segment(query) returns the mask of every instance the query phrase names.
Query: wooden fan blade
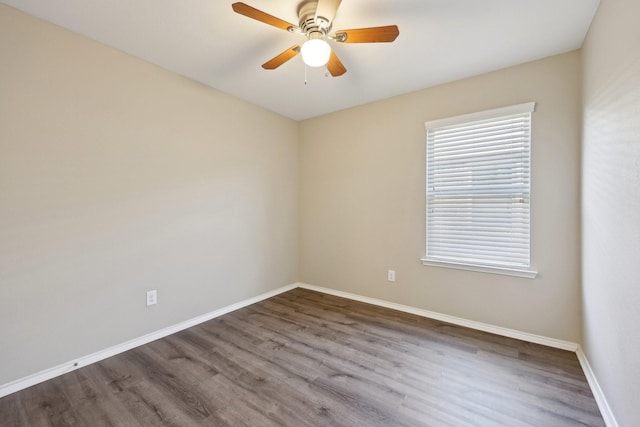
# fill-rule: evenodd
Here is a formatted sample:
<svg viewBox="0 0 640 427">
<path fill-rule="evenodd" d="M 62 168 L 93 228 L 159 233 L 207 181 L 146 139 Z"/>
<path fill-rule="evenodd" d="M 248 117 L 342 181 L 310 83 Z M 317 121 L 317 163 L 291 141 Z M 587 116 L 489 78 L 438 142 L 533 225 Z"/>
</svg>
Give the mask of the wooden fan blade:
<svg viewBox="0 0 640 427">
<path fill-rule="evenodd" d="M 399 34 L 399 29 L 396 25 L 387 26 L 335 31 L 337 32 L 335 37 L 337 42 L 350 43 L 360 43 L 383 42 L 393 42 Z"/>
<path fill-rule="evenodd" d="M 275 69 L 297 55 L 300 51 L 299 45 L 295 45 L 281 53 L 272 59 L 263 64 L 262 67 L 265 69 L 271 70 Z"/>
<path fill-rule="evenodd" d="M 326 19 L 331 23 L 335 17 L 335 16 L 340 5 L 342 0 L 319 0 L 317 6 L 316 12 L 315 14 L 315 18 L 322 17 Z"/>
<path fill-rule="evenodd" d="M 241 2 L 237 2 L 232 5 L 233 10 L 237 13 L 248 17 L 284 30 L 288 30 L 290 28 L 297 28 L 296 26 L 259 10 L 252 7 L 246 4 Z"/>
<path fill-rule="evenodd" d="M 327 64 L 327 68 L 329 72 L 333 77 L 337 77 L 343 75 L 347 71 L 346 69 L 333 50 L 332 49 L 329 60 Z"/>
</svg>

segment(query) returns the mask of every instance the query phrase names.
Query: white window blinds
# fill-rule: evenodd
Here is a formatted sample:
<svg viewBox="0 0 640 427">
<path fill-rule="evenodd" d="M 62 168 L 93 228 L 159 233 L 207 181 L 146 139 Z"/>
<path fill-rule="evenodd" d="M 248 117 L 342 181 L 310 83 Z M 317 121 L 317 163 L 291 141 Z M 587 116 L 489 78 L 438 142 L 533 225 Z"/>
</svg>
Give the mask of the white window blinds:
<svg viewBox="0 0 640 427">
<path fill-rule="evenodd" d="M 507 269 L 528 270 L 530 266 L 530 161 L 531 115 L 536 103 L 529 103 L 426 123 L 427 133 L 427 176 L 426 180 L 427 212 L 426 261 L 494 267 Z"/>
</svg>

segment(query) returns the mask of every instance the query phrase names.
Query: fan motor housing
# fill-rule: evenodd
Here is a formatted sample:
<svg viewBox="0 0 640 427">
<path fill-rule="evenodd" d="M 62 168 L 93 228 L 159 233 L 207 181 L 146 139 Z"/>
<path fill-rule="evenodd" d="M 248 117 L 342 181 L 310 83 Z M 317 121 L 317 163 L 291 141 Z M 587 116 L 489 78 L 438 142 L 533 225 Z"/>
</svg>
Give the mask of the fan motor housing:
<svg viewBox="0 0 640 427">
<path fill-rule="evenodd" d="M 298 8 L 299 24 L 300 29 L 306 34 L 309 39 L 316 38 L 324 38 L 331 28 L 331 25 L 328 19 L 318 16 L 317 19 L 315 15 L 317 8 L 318 1 L 314 0 L 310 0 L 301 3 Z"/>
</svg>

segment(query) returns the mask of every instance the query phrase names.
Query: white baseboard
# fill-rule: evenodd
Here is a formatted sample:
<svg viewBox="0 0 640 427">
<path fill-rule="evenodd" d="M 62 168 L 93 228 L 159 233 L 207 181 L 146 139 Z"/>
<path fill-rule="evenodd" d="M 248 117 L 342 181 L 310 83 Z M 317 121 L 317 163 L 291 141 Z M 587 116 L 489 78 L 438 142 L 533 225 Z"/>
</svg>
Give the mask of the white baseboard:
<svg viewBox="0 0 640 427">
<path fill-rule="evenodd" d="M 417 315 L 453 324 L 525 341 L 565 350 L 575 352 L 591 389 L 599 409 L 607 427 L 620 427 L 617 422 L 584 352 L 578 344 L 570 342 L 528 333 L 465 319 L 440 313 L 359 295 L 336 290 L 303 283 L 297 283 L 298 287 L 346 298 Z"/>
<path fill-rule="evenodd" d="M 453 324 L 512 338 L 556 348 L 575 352 L 586 377 L 599 409 L 607 427 L 619 427 L 619 426 L 584 352 L 579 344 L 528 333 L 465 319 L 440 313 L 359 295 L 336 290 L 303 283 L 297 283 L 298 287 L 375 305 L 413 314 Z"/>
<path fill-rule="evenodd" d="M 583 370 L 603 418 L 607 427 L 620 427 L 616 420 L 606 398 L 592 369 L 585 354 L 579 345 L 576 354 Z"/>
<path fill-rule="evenodd" d="M 584 353 L 578 344 L 483 323 L 422 309 L 350 293 L 303 283 L 294 283 L 259 295 L 145 335 L 36 373 L 0 386 L 0 398 L 90 364 L 94 363 L 183 330 L 247 306 L 299 287 L 413 314 L 457 325 L 565 350 L 577 352 L 576 353 L 603 417 L 608 427 L 619 427 Z"/>
<path fill-rule="evenodd" d="M 82 367 L 102 360 L 175 333 L 223 315 L 298 287 L 298 284 L 290 284 L 276 289 L 202 315 L 125 342 L 91 354 L 76 359 L 16 380 L 0 386 L 0 398 Z"/>
<path fill-rule="evenodd" d="M 570 342 L 528 333 L 475 321 L 426 310 L 404 305 L 336 290 L 303 283 L 297 283 L 298 287 L 316 291 L 358 301 L 392 309 L 412 314 L 478 330 L 542 345 L 575 352 L 579 348 L 578 344 Z"/>
</svg>

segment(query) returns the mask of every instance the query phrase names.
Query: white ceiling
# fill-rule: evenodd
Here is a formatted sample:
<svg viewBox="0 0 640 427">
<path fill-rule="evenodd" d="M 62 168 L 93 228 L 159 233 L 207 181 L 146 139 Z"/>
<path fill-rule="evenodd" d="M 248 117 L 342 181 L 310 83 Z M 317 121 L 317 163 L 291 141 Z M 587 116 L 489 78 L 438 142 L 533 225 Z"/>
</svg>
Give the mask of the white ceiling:
<svg viewBox="0 0 640 427">
<path fill-rule="evenodd" d="M 564 52 L 580 48 L 600 0 L 343 0 L 333 25 L 334 30 L 397 24 L 401 35 L 392 43 L 358 44 L 333 44 L 334 49 L 348 71 L 341 77 L 327 77 L 325 68 L 307 68 L 307 82 L 305 86 L 305 68 L 299 55 L 272 72 L 263 70 L 260 65 L 293 45 L 302 42 L 304 38 L 234 13 L 231 8 L 232 0 L 1 0 L 4 3 L 167 69 L 296 120 L 304 119 Z M 298 0 L 243 0 L 247 4 L 296 25 Z"/>
</svg>

